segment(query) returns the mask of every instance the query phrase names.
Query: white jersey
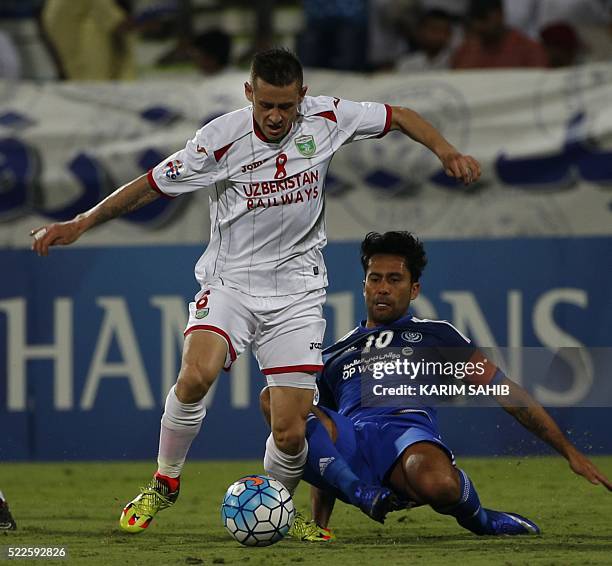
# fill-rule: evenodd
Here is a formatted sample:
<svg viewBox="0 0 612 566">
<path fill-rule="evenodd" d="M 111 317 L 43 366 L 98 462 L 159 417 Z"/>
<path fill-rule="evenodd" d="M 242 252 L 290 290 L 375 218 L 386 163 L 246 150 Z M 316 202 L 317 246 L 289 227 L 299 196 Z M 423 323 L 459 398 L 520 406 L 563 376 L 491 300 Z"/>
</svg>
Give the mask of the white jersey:
<svg viewBox="0 0 612 566">
<path fill-rule="evenodd" d="M 323 192 L 326 174 L 334 153 L 345 143 L 384 135 L 390 128 L 391 110 L 387 105 L 369 102 L 358 103 L 325 96 L 312 97 L 306 96 L 300 106 L 297 118 L 288 134 L 279 142 L 268 142 L 254 120 L 251 106 L 223 115 L 201 128 L 183 149 L 173 154 L 150 171 L 148 177 L 153 188 L 171 197 L 205 188 L 209 191 L 211 226 L 210 242 L 196 265 L 195 274 L 201 285 L 216 280 L 254 296 L 283 296 L 322 288 L 327 285 L 327 275 L 321 250 L 326 244 Z"/>
</svg>

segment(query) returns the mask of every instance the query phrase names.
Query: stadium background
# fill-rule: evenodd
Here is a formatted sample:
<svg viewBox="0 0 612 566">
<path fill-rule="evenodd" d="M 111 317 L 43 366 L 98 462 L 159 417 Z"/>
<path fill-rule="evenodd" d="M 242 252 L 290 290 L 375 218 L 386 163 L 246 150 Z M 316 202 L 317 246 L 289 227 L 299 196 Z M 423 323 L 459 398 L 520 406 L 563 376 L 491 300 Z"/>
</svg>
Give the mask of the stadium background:
<svg viewBox="0 0 612 566">
<path fill-rule="evenodd" d="M 44 260 L 29 253 L 29 230 L 49 221 L 68 219 L 184 144 L 199 126 L 220 114 L 243 105 L 244 70 L 205 80 L 175 76 L 130 83 L 0 82 L 0 432 L 0 460 L 154 459 L 158 426 L 166 392 L 176 378 L 187 302 L 197 289 L 191 271 L 209 232 L 205 191 L 187 198 L 161 202 L 93 231 L 71 248 L 56 250 Z M 524 379 L 520 347 L 607 347 L 612 340 L 612 200 L 611 196 L 612 64 L 596 63 L 559 71 L 531 70 L 443 73 L 407 76 L 380 74 L 372 81 L 359 74 L 307 71 L 310 93 L 402 104 L 420 111 L 463 151 L 473 154 L 483 163 L 483 181 L 468 190 L 447 181 L 431 154 L 398 135 L 346 147 L 333 161 L 327 188 L 329 290 L 326 343 L 346 333 L 363 314 L 357 245 L 367 230 L 410 229 L 424 240 L 431 258 L 415 313 L 426 318 L 446 318 L 482 345 L 515 348 L 502 364 L 509 374 Z M 256 400 L 264 379 L 252 359 L 244 355 L 206 398 L 211 411 L 191 453 L 192 458 L 256 458 L 261 456 L 266 433 Z M 611 453 L 610 418 L 601 365 L 565 365 L 566 381 L 537 394 L 581 448 L 591 453 Z M 441 426 L 447 441 L 460 454 L 496 455 L 540 452 L 545 448 L 498 410 L 454 408 L 441 413 Z M 598 407 L 579 407 L 596 396 Z"/>
<path fill-rule="evenodd" d="M 176 380 L 186 303 L 196 290 L 192 269 L 208 230 L 204 192 L 189 198 L 161 202 L 86 235 L 75 247 L 54 250 L 48 258 L 40 259 L 27 250 L 29 229 L 54 219 L 67 219 L 181 145 L 201 123 L 242 103 L 242 73 L 195 85 L 178 82 L 120 86 L 57 84 L 13 86 L 0 107 L 3 192 L 2 201 L 0 305 L 1 459 L 81 459 L 152 458 L 155 452 L 158 421 L 167 389 Z M 328 189 L 327 214 L 330 242 L 325 252 L 330 273 L 327 343 L 344 334 L 363 313 L 357 245 L 367 230 L 411 229 L 426 241 L 431 263 L 423 280 L 424 296 L 415 306 L 420 317 L 448 319 L 483 346 L 609 346 L 612 308 L 610 165 L 609 143 L 611 127 L 612 66 L 598 65 L 570 71 L 529 71 L 426 75 L 408 80 L 389 75 L 368 83 L 360 77 L 309 72 L 310 91 L 406 104 L 422 112 L 458 145 L 483 161 L 483 182 L 469 191 L 445 181 L 432 158 L 414 144 L 393 134 L 383 141 L 360 142 L 344 148 L 333 162 Z M 260 456 L 265 432 L 255 399 L 265 379 L 246 355 L 220 381 L 207 400 L 211 410 L 191 453 L 194 458 L 240 458 Z M 442 412 L 442 427 L 451 445 L 461 454 L 493 454 L 541 449 L 498 411 L 456 409 Z M 573 430 L 580 445 L 595 452 L 610 452 L 609 413 L 604 409 L 564 408 L 557 413 L 563 428 Z M 577 405 L 600 384 L 596 379 L 587 391 L 575 393 L 585 368 L 572 367 L 573 378 L 559 389 L 558 405 Z M 505 360 L 511 376 L 522 371 L 516 360 Z"/>
</svg>

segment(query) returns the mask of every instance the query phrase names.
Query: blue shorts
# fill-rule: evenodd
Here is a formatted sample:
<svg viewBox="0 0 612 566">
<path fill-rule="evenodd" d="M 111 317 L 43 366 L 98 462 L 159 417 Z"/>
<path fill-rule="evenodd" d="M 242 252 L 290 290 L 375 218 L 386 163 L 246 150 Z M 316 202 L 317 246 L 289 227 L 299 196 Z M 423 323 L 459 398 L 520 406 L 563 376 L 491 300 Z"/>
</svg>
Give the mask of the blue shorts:
<svg viewBox="0 0 612 566">
<path fill-rule="evenodd" d="M 453 453 L 444 443 L 436 428 L 428 416 L 422 413 L 411 413 L 396 415 L 375 415 L 371 417 L 362 418 L 356 423 L 344 416 L 320 406 L 318 408 L 326 413 L 335 423 L 337 430 L 336 447 L 356 475 L 363 481 L 371 485 L 386 485 L 393 467 L 406 448 L 416 443 L 426 441 L 440 446 L 448 455 L 454 466 L 455 462 Z M 323 489 L 330 489 L 318 472 L 319 471 L 305 469 L 304 480 Z M 331 489 L 337 495 L 336 489 Z"/>
</svg>

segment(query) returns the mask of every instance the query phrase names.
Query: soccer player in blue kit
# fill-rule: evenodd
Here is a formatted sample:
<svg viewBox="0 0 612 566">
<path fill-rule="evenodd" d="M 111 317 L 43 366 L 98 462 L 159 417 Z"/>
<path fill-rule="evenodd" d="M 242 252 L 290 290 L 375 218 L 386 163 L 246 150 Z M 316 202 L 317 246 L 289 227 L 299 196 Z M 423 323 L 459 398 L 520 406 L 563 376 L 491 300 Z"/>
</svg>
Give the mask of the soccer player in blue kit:
<svg viewBox="0 0 612 566">
<path fill-rule="evenodd" d="M 447 321 L 422 320 L 407 314 L 410 303 L 420 292 L 419 279 L 427 261 L 422 243 L 409 232 L 368 233 L 361 246 L 361 258 L 365 276 L 363 288 L 368 319 L 324 352 L 325 365 L 318 378 L 319 401 L 309 418 L 307 428 L 309 450 L 304 479 L 312 485 L 313 523 L 308 523 L 300 516 L 290 532 L 305 540 L 328 540 L 334 537 L 327 527 L 336 497 L 356 506 L 381 523 L 390 510 L 428 504 L 438 513 L 454 516 L 461 526 L 479 535 L 502 535 L 538 534 L 540 530 L 535 523 L 517 514 L 497 511 L 482 507 L 476 490 L 466 472 L 456 467 L 452 451 L 445 444 L 438 431 L 436 411 L 430 398 L 402 397 L 401 405 L 393 400 L 381 403 L 364 398 L 363 377 L 370 379 L 373 363 L 381 365 L 392 351 L 422 356 L 429 362 L 451 363 L 468 370 L 461 380 L 467 384 L 503 386 L 507 394 L 497 396 L 496 401 L 524 426 L 567 459 L 572 470 L 594 484 L 601 484 L 612 491 L 612 483 L 567 439 L 547 412 L 521 387 L 509 379 L 464 336 Z M 261 396 L 264 414 L 268 406 L 265 389 Z"/>
</svg>

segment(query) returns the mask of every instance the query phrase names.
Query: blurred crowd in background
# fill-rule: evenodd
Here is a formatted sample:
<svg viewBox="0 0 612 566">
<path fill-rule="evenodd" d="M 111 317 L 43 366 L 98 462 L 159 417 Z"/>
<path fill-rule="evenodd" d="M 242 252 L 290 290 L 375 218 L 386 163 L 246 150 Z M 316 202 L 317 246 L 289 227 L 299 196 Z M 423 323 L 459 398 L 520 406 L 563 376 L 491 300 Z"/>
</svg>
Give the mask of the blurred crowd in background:
<svg viewBox="0 0 612 566">
<path fill-rule="evenodd" d="M 556 68 L 612 59 L 612 0 L 190 0 L 1 0 L 0 5 L 0 78 L 44 80 L 118 80 L 157 77 L 170 73 L 209 76 L 247 66 L 254 51 L 263 48 L 282 44 L 295 50 L 306 67 L 363 72 L 391 71 L 409 73 L 454 69 L 544 67 Z"/>
</svg>

